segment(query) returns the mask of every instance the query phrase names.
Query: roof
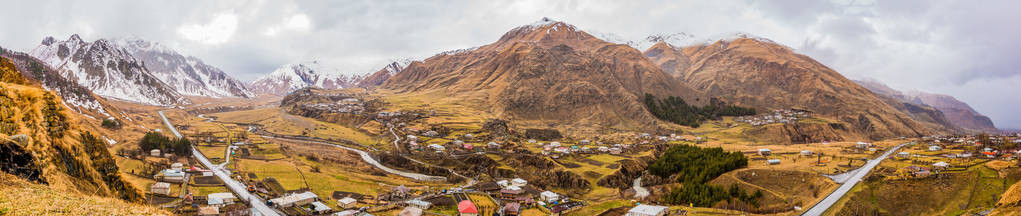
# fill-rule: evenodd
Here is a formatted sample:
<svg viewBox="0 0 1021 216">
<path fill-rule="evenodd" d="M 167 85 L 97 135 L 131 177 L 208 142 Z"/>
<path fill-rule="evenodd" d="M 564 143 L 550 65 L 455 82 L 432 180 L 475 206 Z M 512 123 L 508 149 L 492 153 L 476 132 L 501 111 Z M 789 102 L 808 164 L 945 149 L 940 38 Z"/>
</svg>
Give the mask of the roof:
<svg viewBox="0 0 1021 216">
<path fill-rule="evenodd" d="M 324 204 L 318 201 L 316 201 L 311 203 L 312 207 L 314 211 L 329 211 L 333 209 Z"/>
<path fill-rule="evenodd" d="M 545 191 L 540 193 L 541 196 L 549 197 L 553 197 L 560 196 L 554 192 L 550 191 Z"/>
<path fill-rule="evenodd" d="M 468 200 L 464 200 L 459 203 L 458 204 L 458 209 L 459 213 L 478 213 L 478 211 L 474 204 L 470 201 Z"/>
<path fill-rule="evenodd" d="M 270 201 L 277 204 L 284 205 L 294 203 L 300 201 L 300 200 L 313 199 L 317 197 L 318 196 L 313 193 L 308 191 L 301 193 L 292 194 L 285 196 L 271 199 Z"/>
<path fill-rule="evenodd" d="M 932 165 L 934 166 L 948 166 L 950 165 L 946 162 L 940 161 L 941 162 L 937 162 Z"/>
<path fill-rule="evenodd" d="M 357 202 L 357 200 L 350 197 L 346 197 L 339 200 L 338 199 L 338 203 L 345 204 L 345 205 L 350 204 Z"/>
<path fill-rule="evenodd" d="M 208 198 L 230 199 L 234 199 L 236 198 L 234 195 L 234 194 L 227 192 L 223 192 L 221 193 L 216 193 L 208 194 L 207 197 Z"/>
<path fill-rule="evenodd" d="M 153 188 L 170 188 L 171 185 L 169 183 L 165 182 L 157 182 L 150 187 Z"/>
<path fill-rule="evenodd" d="M 207 198 L 207 205 L 219 205 L 224 204 L 224 203 L 223 199 L 214 197 L 210 198 Z"/>
<path fill-rule="evenodd" d="M 513 212 L 518 212 L 520 208 L 520 204 L 515 202 L 511 202 L 506 204 L 503 209 L 506 213 L 508 211 Z"/>
<path fill-rule="evenodd" d="M 634 213 L 644 215 L 657 215 L 662 212 L 667 210 L 669 208 L 664 206 L 646 205 L 642 204 L 635 207 L 628 211 L 628 213 Z"/>
<path fill-rule="evenodd" d="M 215 206 L 202 206 L 204 207 L 199 207 L 197 215 L 215 215 L 219 214 L 219 208 Z"/>
<path fill-rule="evenodd" d="M 758 150 L 761 152 L 764 151 L 771 151 L 771 150 L 767 148 L 763 148 Z"/>
<path fill-rule="evenodd" d="M 432 205 L 430 202 L 417 199 L 412 200 L 406 201 L 406 203 L 413 205 L 423 206 Z"/>
<path fill-rule="evenodd" d="M 424 210 L 414 207 L 410 206 L 405 208 L 397 215 L 400 216 L 418 216 L 422 215 L 423 211 Z"/>
</svg>

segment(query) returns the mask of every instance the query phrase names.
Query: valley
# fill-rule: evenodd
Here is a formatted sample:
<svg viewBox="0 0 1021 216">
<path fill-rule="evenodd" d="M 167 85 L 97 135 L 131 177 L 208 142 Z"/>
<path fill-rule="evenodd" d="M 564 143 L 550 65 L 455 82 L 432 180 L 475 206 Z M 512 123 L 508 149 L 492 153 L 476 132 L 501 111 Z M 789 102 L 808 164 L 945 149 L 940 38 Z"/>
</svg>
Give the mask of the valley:
<svg viewBox="0 0 1021 216">
<path fill-rule="evenodd" d="M 512 28 L 490 43 L 414 59 L 398 58 L 370 71 L 343 73 L 328 60 L 292 60 L 247 82 L 196 57 L 177 52 L 173 43 L 150 42 L 137 37 L 84 39 L 76 33 L 62 41 L 48 35 L 29 52 L 0 49 L 0 215 L 337 215 L 350 216 L 609 215 L 648 216 L 683 215 L 1016 215 L 1021 212 L 1021 134 L 998 130 L 990 118 L 950 95 L 922 92 L 902 92 L 875 80 L 853 80 L 798 50 L 765 38 L 741 33 L 696 43 L 685 33 L 648 36 L 645 41 L 622 41 L 547 17 L 533 23 Z"/>
</svg>

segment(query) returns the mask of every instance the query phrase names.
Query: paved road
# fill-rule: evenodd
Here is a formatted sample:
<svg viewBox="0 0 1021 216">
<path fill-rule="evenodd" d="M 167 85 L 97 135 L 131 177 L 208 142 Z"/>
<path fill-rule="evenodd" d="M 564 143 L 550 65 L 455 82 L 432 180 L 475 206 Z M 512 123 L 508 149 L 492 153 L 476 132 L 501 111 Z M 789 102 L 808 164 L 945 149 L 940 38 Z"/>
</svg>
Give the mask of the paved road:
<svg viewBox="0 0 1021 216">
<path fill-rule="evenodd" d="M 360 155 L 363 160 L 371 165 L 388 173 L 389 173 L 409 178 L 421 181 L 446 181 L 446 177 L 438 176 L 434 176 L 417 173 L 406 172 L 390 168 L 383 165 L 373 158 L 366 152 L 362 150 L 336 144 L 320 141 L 310 140 L 294 139 L 290 138 L 269 136 L 265 135 L 260 135 L 265 138 L 288 140 L 294 141 L 315 143 L 320 144 L 332 146 L 356 152 Z"/>
<path fill-rule="evenodd" d="M 828 209 L 838 201 L 869 173 L 876 166 L 894 152 L 895 152 L 902 147 L 911 143 L 904 143 L 886 151 L 884 154 L 877 158 L 868 161 L 864 166 L 860 168 L 838 176 L 843 181 L 837 189 L 822 200 L 800 215 L 809 216 L 818 216 L 823 214 Z"/>
<path fill-rule="evenodd" d="M 210 168 L 215 176 L 221 179 L 229 189 L 238 195 L 239 200 L 247 200 L 254 209 L 253 213 L 267 216 L 282 215 L 266 205 L 264 201 L 257 196 L 251 194 L 247 191 L 247 187 L 243 184 L 230 177 L 229 171 L 226 170 L 219 166 L 216 166 L 211 162 L 199 151 L 195 148 L 192 148 L 193 154 L 197 160 L 205 166 Z M 158 111 L 159 114 L 166 125 L 176 137 L 181 138 L 183 137 L 169 121 L 164 115 L 163 111 Z"/>
</svg>

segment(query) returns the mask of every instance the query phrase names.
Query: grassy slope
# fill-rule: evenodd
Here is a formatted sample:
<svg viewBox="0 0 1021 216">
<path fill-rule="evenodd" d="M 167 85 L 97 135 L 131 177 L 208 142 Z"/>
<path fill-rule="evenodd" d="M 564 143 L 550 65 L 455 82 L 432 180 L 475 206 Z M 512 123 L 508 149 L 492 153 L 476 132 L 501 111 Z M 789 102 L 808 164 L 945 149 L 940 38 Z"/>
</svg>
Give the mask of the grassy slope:
<svg viewBox="0 0 1021 216">
<path fill-rule="evenodd" d="M 5 173 L 0 173 L 0 215 L 123 215 L 172 215 L 169 212 L 153 207 L 127 202 L 119 199 L 67 192 L 51 188 L 44 185 L 31 183 Z"/>
</svg>

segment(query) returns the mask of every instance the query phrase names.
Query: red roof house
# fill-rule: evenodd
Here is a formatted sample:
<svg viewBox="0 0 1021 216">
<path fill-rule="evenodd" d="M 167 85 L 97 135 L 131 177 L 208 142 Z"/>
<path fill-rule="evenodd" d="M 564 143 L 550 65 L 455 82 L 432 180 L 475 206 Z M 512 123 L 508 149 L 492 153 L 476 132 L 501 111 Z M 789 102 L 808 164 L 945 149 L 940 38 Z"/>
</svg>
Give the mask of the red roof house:
<svg viewBox="0 0 1021 216">
<path fill-rule="evenodd" d="M 459 203 L 458 204 L 458 210 L 460 215 L 465 216 L 471 216 L 478 215 L 478 211 L 474 204 L 469 200 L 464 200 Z"/>
</svg>

